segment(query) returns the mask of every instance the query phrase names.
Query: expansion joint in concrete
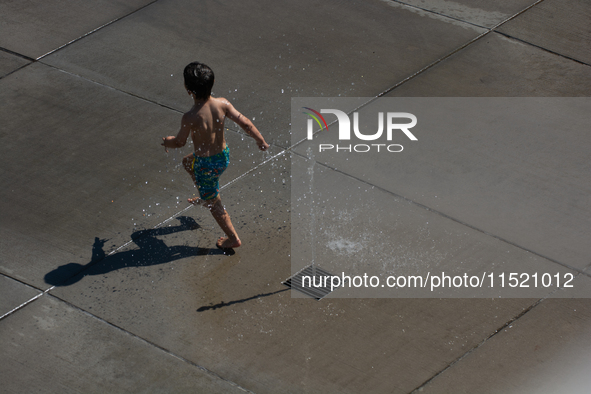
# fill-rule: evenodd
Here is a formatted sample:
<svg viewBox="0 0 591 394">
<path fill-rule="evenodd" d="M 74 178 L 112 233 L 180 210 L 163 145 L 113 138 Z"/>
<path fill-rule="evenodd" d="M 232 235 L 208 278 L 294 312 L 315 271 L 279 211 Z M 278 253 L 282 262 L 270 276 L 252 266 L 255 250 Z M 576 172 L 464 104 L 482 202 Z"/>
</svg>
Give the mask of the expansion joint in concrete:
<svg viewBox="0 0 591 394">
<path fill-rule="evenodd" d="M 35 59 L 33 59 L 27 56 L 12 51 L 5 48 L 0 47 L 0 52 L 4 52 L 20 58 L 29 61 L 29 63 L 23 65 L 11 71 L 4 75 L 0 75 L 0 79 L 2 79 L 28 66 L 34 62 L 35 62 Z"/>
<path fill-rule="evenodd" d="M 495 30 L 504 24 L 512 20 L 545 0 L 539 0 L 494 26 L 490 28 L 481 26 L 455 18 L 430 10 L 418 7 L 396 0 L 390 0 L 392 1 L 413 8 L 427 12 L 456 21 L 462 22 L 481 28 L 486 29 L 487 30 L 476 37 L 465 43 L 451 52 L 436 60 L 409 76 L 384 91 L 376 96 L 376 99 L 389 93 L 403 84 L 413 79 L 419 75 L 430 69 L 476 42 L 478 41 L 492 32 L 499 33 Z M 531 44 L 524 41 L 524 43 L 531 45 Z M 371 101 L 365 104 L 368 105 Z"/>
<path fill-rule="evenodd" d="M 32 62 L 36 60 L 27 56 L 10 50 L 2 47 L 0 47 L 0 51 L 11 54 L 12 55 Z"/>
<path fill-rule="evenodd" d="M 317 163 L 317 164 L 355 180 L 394 196 L 427 211 L 431 212 L 439 216 L 452 221 L 500 241 L 553 263 L 561 266 L 573 271 L 577 272 L 577 275 L 581 274 L 591 278 L 591 273 L 586 271 L 546 256 L 513 242 L 463 221 L 411 199 L 371 183 L 366 180 L 357 177 L 330 166 L 324 163 Z M 295 154 L 304 157 L 297 153 L 293 152 Z"/>
<path fill-rule="evenodd" d="M 48 294 L 49 289 L 46 291 L 34 298 L 37 299 L 44 296 L 52 298 L 85 315 L 97 320 L 106 325 L 154 348 L 164 353 L 196 368 L 206 373 L 216 379 L 220 380 L 247 393 L 255 394 L 251 391 L 242 387 L 236 383 L 223 377 L 216 373 L 192 361 L 174 353 L 171 351 L 153 342 L 135 334 L 106 320 L 99 317 L 57 296 Z"/>
<path fill-rule="evenodd" d="M 143 6 L 132 11 L 127 14 L 114 19 L 90 31 L 75 39 L 74 39 L 67 43 L 44 54 L 37 58 L 36 60 L 40 60 L 45 57 L 58 51 L 100 30 L 114 23 L 126 18 L 147 7 L 155 3 L 160 0 L 153 0 L 153 1 Z"/>
<path fill-rule="evenodd" d="M 532 43 L 506 33 L 498 31 L 493 32 L 513 40 L 518 41 L 524 44 L 529 45 L 546 52 L 577 63 L 587 66 L 591 66 L 591 64 L 585 62 L 566 55 L 558 52 L 553 51 L 542 46 L 538 45 Z"/>
<path fill-rule="evenodd" d="M 16 312 L 35 301 L 54 288 L 53 287 L 44 291 L 36 287 L 4 274 L 0 274 L 0 275 L 11 279 L 18 282 L 22 285 L 35 290 L 39 292 L 39 293 L 30 299 L 17 306 L 16 307 L 0 316 L 0 320 L 1 320 L 11 315 Z"/>
<path fill-rule="evenodd" d="M 525 308 L 518 314 L 509 320 L 483 340 L 449 363 L 443 368 L 427 380 L 410 392 L 410 394 L 415 394 L 421 391 L 426 386 L 441 375 L 482 346 L 495 336 L 513 324 L 543 302 L 547 297 L 538 300 L 527 308 Z"/>
</svg>

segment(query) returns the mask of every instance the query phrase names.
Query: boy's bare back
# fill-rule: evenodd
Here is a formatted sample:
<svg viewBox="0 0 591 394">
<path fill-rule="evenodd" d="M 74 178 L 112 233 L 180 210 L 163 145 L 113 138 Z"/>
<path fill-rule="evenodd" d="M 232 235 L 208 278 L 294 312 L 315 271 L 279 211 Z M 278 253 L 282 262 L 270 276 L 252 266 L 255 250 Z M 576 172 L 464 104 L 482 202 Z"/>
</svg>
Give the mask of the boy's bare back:
<svg viewBox="0 0 591 394">
<path fill-rule="evenodd" d="M 190 134 L 192 139 L 196 156 L 207 157 L 217 154 L 223 151 L 226 146 L 224 131 L 224 122 L 227 117 L 238 124 L 247 134 L 254 138 L 261 150 L 266 150 L 268 146 L 252 122 L 235 109 L 230 102 L 223 98 L 215 98 L 210 96 L 207 100 L 195 100 L 193 108 L 182 116 L 181 128 L 176 138 L 178 144 L 184 145 Z"/>
<path fill-rule="evenodd" d="M 228 111 L 229 102 L 222 98 L 211 98 L 203 103 L 196 103 L 191 110 L 183 115 L 181 130 L 187 126 L 194 145 L 195 155 L 202 157 L 207 157 L 222 152 L 226 145 L 224 133 L 224 121 Z"/>
</svg>

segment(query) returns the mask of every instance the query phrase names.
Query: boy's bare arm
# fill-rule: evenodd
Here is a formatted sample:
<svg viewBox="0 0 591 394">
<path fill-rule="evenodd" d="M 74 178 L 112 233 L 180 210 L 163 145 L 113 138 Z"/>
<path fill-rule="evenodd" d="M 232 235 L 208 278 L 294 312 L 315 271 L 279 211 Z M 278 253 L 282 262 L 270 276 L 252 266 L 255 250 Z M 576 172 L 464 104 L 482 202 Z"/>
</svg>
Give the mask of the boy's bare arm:
<svg viewBox="0 0 591 394">
<path fill-rule="evenodd" d="M 238 111 L 227 101 L 227 110 L 226 114 L 231 120 L 235 122 L 250 136 L 255 140 L 260 150 L 265 151 L 269 148 L 269 146 L 264 139 L 261 134 L 251 121 L 247 117 L 243 115 Z"/>
<path fill-rule="evenodd" d="M 191 129 L 187 118 L 188 118 L 187 114 L 184 114 L 181 123 L 181 127 L 176 137 L 174 136 L 163 137 L 163 142 L 161 145 L 165 147 L 165 151 L 168 152 L 168 148 L 179 148 L 185 145 L 190 134 Z"/>
</svg>

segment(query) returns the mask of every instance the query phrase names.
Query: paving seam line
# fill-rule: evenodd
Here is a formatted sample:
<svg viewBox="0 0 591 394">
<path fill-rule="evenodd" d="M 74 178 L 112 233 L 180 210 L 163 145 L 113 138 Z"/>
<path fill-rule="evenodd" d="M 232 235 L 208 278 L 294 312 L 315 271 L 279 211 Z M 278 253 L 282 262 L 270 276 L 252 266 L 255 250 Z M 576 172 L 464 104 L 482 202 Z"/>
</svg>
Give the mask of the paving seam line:
<svg viewBox="0 0 591 394">
<path fill-rule="evenodd" d="M 41 297 L 47 290 L 45 291 L 37 287 L 20 280 L 12 277 L 4 273 L 0 273 L 0 276 L 2 276 L 13 280 L 28 288 L 32 289 L 39 292 L 38 294 L 9 311 L 0 316 L 0 320 L 1 320 L 10 315 L 21 309 L 27 305 L 33 302 L 37 299 Z"/>
<path fill-rule="evenodd" d="M 535 6 L 544 1 L 545 0 L 537 0 L 537 1 L 503 21 L 490 28 L 483 27 L 486 31 L 439 59 L 433 62 L 384 91 L 376 97 L 368 102 L 366 105 L 388 93 L 422 73 L 447 59 L 490 33 L 494 31 L 504 24 L 515 18 Z M 430 12 L 439 15 L 438 13 L 402 3 L 396 0 L 390 0 L 400 4 L 404 4 L 408 6 Z M 451 19 L 457 19 L 446 16 Z M 473 24 L 471 25 L 478 26 Z"/>
<path fill-rule="evenodd" d="M 4 75 L 0 75 L 0 79 L 2 79 L 26 67 L 35 62 L 35 59 L 29 57 L 21 54 L 2 47 L 0 47 L 0 52 L 4 52 L 12 55 L 26 60 L 30 62 L 28 63 L 23 65 L 14 70 L 11 71 Z"/>
<path fill-rule="evenodd" d="M 542 46 L 535 44 L 503 32 L 499 31 L 493 31 L 498 34 L 522 43 L 532 46 L 536 48 L 552 54 L 580 64 L 587 66 L 591 66 L 591 64 L 585 62 L 560 53 L 546 48 Z"/>
<path fill-rule="evenodd" d="M 502 237 L 486 231 L 468 223 L 462 221 L 435 209 L 406 197 L 369 182 L 365 180 L 339 170 L 324 163 L 317 162 L 315 163 L 345 176 L 365 184 L 371 187 L 401 199 L 413 205 L 444 218 L 452 221 L 500 241 L 551 262 L 591 278 L 591 273 L 585 272 L 586 269 L 580 269 L 536 252 L 506 239 Z M 305 159 L 304 156 L 296 152 L 292 152 L 292 153 Z"/>
<path fill-rule="evenodd" d="M 67 46 L 80 40 L 112 24 L 130 16 L 143 9 L 159 1 L 160 0 L 153 0 L 153 1 L 139 8 L 132 11 L 125 15 L 116 18 L 88 32 L 77 38 L 72 40 L 69 42 L 58 47 L 38 57 L 36 60 L 39 60 L 56 52 Z"/>
<path fill-rule="evenodd" d="M 113 91 L 118 92 L 154 105 L 170 110 L 179 114 L 183 114 L 185 110 L 181 110 L 162 103 L 158 102 L 128 91 L 124 90 L 102 83 L 72 72 L 62 69 L 50 64 L 40 61 L 39 63 L 56 70 L 72 76 L 97 85 Z M 226 130 L 231 131 L 240 135 L 248 136 L 244 133 L 231 127 L 225 126 Z M 283 150 L 287 149 L 283 147 L 272 143 L 271 142 L 270 147 L 276 147 Z M 32 63 L 26 65 L 19 68 L 19 70 L 32 64 Z M 10 75 L 12 72 L 11 73 L 6 75 Z"/>
<path fill-rule="evenodd" d="M 19 53 L 13 51 L 6 48 L 0 47 L 0 52 L 4 52 L 15 56 L 18 57 L 22 58 L 31 62 L 34 62 L 35 60 L 35 59 Z"/>
<path fill-rule="evenodd" d="M 5 318 L 11 315 L 17 311 L 23 308 L 29 304 L 33 302 L 45 294 L 45 292 L 41 292 L 34 297 L 18 306 L 7 312 L 4 315 L 0 316 L 0 321 Z"/>
<path fill-rule="evenodd" d="M 500 22 L 496 25 L 492 27 L 481 26 L 481 25 L 448 15 L 428 9 L 420 7 L 415 5 L 409 4 L 399 0 L 389 0 L 389 1 L 397 3 L 416 9 L 429 13 L 431 13 L 439 16 L 468 24 L 485 29 L 490 30 L 496 29 L 502 25 L 518 16 L 544 1 L 545 0 L 538 0 L 523 9 L 512 16 Z"/>
<path fill-rule="evenodd" d="M 11 74 L 16 73 L 16 72 L 21 70 L 33 64 L 33 62 L 26 64 L 2 76 L 0 76 L 0 80 L 11 75 Z"/>
<path fill-rule="evenodd" d="M 247 393 L 254 394 L 255 393 L 245 388 L 230 380 L 226 379 L 218 374 L 192 361 L 174 353 L 171 351 L 153 342 L 131 332 L 89 312 L 57 296 L 49 294 L 43 293 L 39 297 L 43 295 L 53 298 L 78 311 L 107 325 L 136 339 L 165 353 L 166 354 L 175 358 L 183 362 L 195 367 L 200 370 L 217 379 L 227 383 Z"/>
<path fill-rule="evenodd" d="M 451 362 L 420 385 L 411 391 L 410 394 L 414 394 L 420 392 L 426 386 L 438 377 L 475 351 L 485 344 L 489 340 L 504 330 L 519 319 L 524 316 L 540 304 L 550 296 L 546 296 L 546 297 L 539 299 L 531 305 L 523 310 L 518 314 L 514 317 L 510 319 L 504 324 L 483 340 L 452 361 Z"/>
<path fill-rule="evenodd" d="M 390 87 L 356 108 L 348 112 L 347 115 L 359 110 L 377 100 L 407 82 L 452 56 L 492 32 L 512 38 L 514 38 L 494 30 L 505 23 L 513 19 L 534 6 L 545 0 L 539 0 L 505 20 L 490 28 L 475 25 L 473 25 L 488 30 L 475 37 L 454 50 L 424 67 Z M 403 3 L 397 0 L 389 0 L 409 7 L 440 15 L 456 20 L 457 19 L 418 7 Z M 305 138 L 291 145 L 287 150 L 291 150 L 295 147 L 307 140 Z M 522 42 L 541 49 L 544 49 L 549 52 L 554 53 L 544 48 L 536 46 L 523 40 L 518 40 Z M 321 129 L 313 133 L 314 136 L 323 130 Z M 335 120 L 327 126 L 337 123 L 337 120 Z M 571 59 L 565 56 L 564 57 Z"/>
<path fill-rule="evenodd" d="M 37 62 L 43 65 L 54 69 L 58 71 L 86 81 L 116 92 L 118 92 L 157 106 L 182 114 L 183 111 L 165 104 L 154 101 L 131 92 L 114 87 L 91 79 L 83 76 L 60 68 L 42 61 Z"/>
<path fill-rule="evenodd" d="M 425 8 L 420 7 L 416 5 L 410 4 L 403 1 L 397 0 L 388 0 L 391 2 L 396 3 L 401 5 L 428 13 L 436 15 L 446 19 L 449 19 L 467 24 L 477 27 L 485 29 L 491 29 L 487 27 L 480 25 L 476 23 L 464 20 L 456 17 L 432 10 Z"/>
</svg>

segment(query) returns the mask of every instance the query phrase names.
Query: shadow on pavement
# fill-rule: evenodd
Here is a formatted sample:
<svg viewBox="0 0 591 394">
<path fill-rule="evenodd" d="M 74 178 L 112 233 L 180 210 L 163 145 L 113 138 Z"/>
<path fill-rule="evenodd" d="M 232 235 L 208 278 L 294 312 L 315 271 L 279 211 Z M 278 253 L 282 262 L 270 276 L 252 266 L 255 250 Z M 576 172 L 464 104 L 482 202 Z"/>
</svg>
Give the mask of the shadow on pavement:
<svg viewBox="0 0 591 394">
<path fill-rule="evenodd" d="M 132 240 L 139 248 L 116 253 L 108 255 L 104 252 L 103 247 L 107 240 L 96 237 L 92 249 L 91 261 L 85 265 L 74 263 L 65 264 L 46 274 L 44 278 L 46 283 L 55 286 L 66 286 L 74 284 L 86 276 L 105 274 L 126 267 L 139 267 L 163 264 L 188 257 L 221 254 L 229 254 L 224 250 L 179 245 L 175 246 L 167 246 L 164 242 L 156 237 L 184 231 L 194 230 L 201 226 L 191 217 L 181 216 L 177 218 L 180 222 L 178 226 L 165 227 L 134 232 L 131 236 Z"/>
<path fill-rule="evenodd" d="M 259 294 L 251 297 L 239 300 L 231 301 L 227 303 L 223 302 L 214 305 L 204 306 L 197 309 L 197 312 L 203 312 L 209 310 L 213 310 L 224 307 L 245 302 L 263 297 L 271 296 L 272 295 L 289 290 L 289 288 L 284 289 L 273 292 L 263 294 Z"/>
</svg>

